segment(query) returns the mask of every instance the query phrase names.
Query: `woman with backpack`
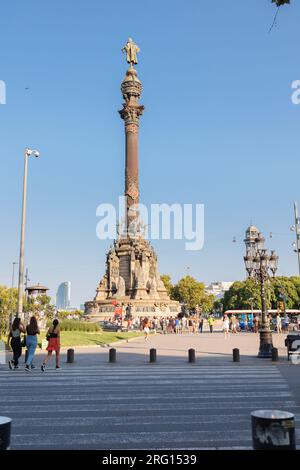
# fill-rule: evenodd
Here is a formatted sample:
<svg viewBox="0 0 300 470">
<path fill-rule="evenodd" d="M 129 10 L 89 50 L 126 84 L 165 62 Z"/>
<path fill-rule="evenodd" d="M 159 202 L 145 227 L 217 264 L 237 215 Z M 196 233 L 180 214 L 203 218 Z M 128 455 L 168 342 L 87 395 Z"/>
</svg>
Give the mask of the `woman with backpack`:
<svg viewBox="0 0 300 470">
<path fill-rule="evenodd" d="M 28 354 L 25 369 L 27 372 L 31 372 L 33 367 L 32 368 L 32 363 L 35 352 L 37 345 L 37 335 L 41 333 L 40 332 L 37 321 L 35 316 L 32 316 L 30 319 L 29 325 L 27 325 L 26 330 L 26 345 L 28 352 Z"/>
<path fill-rule="evenodd" d="M 48 342 L 48 347 L 45 349 L 49 352 L 48 353 L 41 367 L 42 372 L 44 372 L 47 364 L 52 355 L 52 352 L 55 351 L 56 355 L 56 370 L 61 368 L 60 367 L 59 363 L 60 357 L 60 332 L 59 321 L 55 318 L 52 324 L 52 325 L 48 330 L 46 338 L 47 338 Z"/>
<path fill-rule="evenodd" d="M 12 325 L 10 329 L 9 335 L 10 345 L 13 351 L 13 359 L 9 360 L 8 364 L 10 369 L 18 369 L 19 358 L 20 358 L 22 354 L 21 333 L 25 333 L 25 328 L 23 324 L 22 323 L 20 318 L 15 318 Z"/>
</svg>

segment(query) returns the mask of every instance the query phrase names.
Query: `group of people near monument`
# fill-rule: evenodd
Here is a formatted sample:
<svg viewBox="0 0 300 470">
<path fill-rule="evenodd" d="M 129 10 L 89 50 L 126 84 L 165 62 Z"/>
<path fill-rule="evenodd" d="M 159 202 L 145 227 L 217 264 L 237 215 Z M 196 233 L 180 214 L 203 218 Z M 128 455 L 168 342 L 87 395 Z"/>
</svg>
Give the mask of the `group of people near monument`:
<svg viewBox="0 0 300 470">
<path fill-rule="evenodd" d="M 215 322 L 218 320 L 211 314 L 206 317 L 202 315 L 198 316 L 179 316 L 173 317 L 173 316 L 157 318 L 157 317 L 150 318 L 146 317 L 137 317 L 128 324 L 128 329 L 138 329 L 145 332 L 147 341 L 150 332 L 156 333 L 158 330 L 164 334 L 178 334 L 189 333 L 191 334 L 202 333 L 207 326 L 210 333 L 213 333 Z M 224 333 L 225 340 L 229 337 L 229 333 L 236 334 L 239 332 L 250 333 L 258 333 L 261 325 L 261 321 L 259 315 L 244 315 L 240 318 L 234 314 L 230 315 L 224 314 L 221 323 L 221 328 Z M 278 333 L 287 332 L 289 327 L 289 320 L 288 316 L 282 317 L 278 313 L 276 317 L 268 316 L 269 323 L 274 326 L 274 330 Z M 300 329 L 300 320 L 297 327 Z"/>
<path fill-rule="evenodd" d="M 26 328 L 20 318 L 16 317 L 13 322 L 10 328 L 8 342 L 10 345 L 13 352 L 13 359 L 8 362 L 10 370 L 19 368 L 19 362 L 22 355 L 22 349 L 26 347 L 25 360 L 25 371 L 30 372 L 35 368 L 33 361 L 38 343 L 38 337 L 40 331 L 36 317 L 32 316 Z M 47 350 L 47 354 L 41 366 L 41 370 L 44 372 L 47 364 L 51 357 L 54 351 L 56 354 L 56 369 L 60 369 L 60 331 L 59 322 L 56 318 L 47 331 L 46 338 L 48 342 Z"/>
<path fill-rule="evenodd" d="M 167 317 L 162 317 L 158 319 L 157 317 L 150 318 L 146 317 L 136 317 L 130 324 L 131 329 L 138 329 L 147 333 L 147 340 L 150 330 L 155 334 L 158 330 L 165 334 L 179 334 L 188 333 L 193 334 L 198 333 L 202 333 L 205 321 L 204 317 L 188 317 L 171 316 Z M 211 333 L 213 332 L 213 327 L 215 320 L 213 316 L 209 316 L 207 320 L 208 325 Z"/>
<path fill-rule="evenodd" d="M 261 325 L 261 318 L 257 315 L 253 316 L 252 314 L 248 315 L 243 315 L 243 318 L 239 321 L 237 317 L 233 314 L 229 316 L 225 314 L 223 317 L 223 329 L 225 338 L 228 338 L 229 331 L 234 334 L 240 331 L 258 333 Z M 289 332 L 290 319 L 288 315 L 282 317 L 278 311 L 277 315 L 272 316 L 271 314 L 267 314 L 267 320 L 273 330 L 279 334 L 285 332 Z M 294 330 L 300 330 L 300 316 L 299 316 L 295 325 Z"/>
</svg>

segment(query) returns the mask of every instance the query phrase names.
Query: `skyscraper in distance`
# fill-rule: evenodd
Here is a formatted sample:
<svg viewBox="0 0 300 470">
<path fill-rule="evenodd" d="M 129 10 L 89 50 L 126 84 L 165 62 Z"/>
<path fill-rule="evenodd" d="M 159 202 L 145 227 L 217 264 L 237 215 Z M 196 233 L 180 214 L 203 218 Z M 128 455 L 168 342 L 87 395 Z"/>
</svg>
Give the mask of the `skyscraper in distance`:
<svg viewBox="0 0 300 470">
<path fill-rule="evenodd" d="M 56 308 L 60 310 L 70 307 L 71 301 L 71 284 L 70 280 L 65 282 L 61 283 L 58 288 L 56 296 Z"/>
</svg>

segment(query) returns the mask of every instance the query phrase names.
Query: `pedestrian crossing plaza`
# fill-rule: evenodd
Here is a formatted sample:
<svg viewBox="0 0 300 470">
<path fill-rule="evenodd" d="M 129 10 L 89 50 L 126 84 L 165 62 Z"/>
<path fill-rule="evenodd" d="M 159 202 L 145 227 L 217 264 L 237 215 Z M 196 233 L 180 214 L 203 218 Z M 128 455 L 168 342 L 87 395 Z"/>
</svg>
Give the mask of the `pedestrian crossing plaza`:
<svg viewBox="0 0 300 470">
<path fill-rule="evenodd" d="M 272 363 L 261 365 L 228 364 L 224 365 L 182 364 L 177 365 L 163 364 L 147 364 L 125 365 L 105 363 L 91 366 L 66 365 L 59 372 L 49 367 L 45 373 L 36 368 L 30 375 L 22 369 L 11 371 L 4 365 L 0 366 L 0 415 L 12 418 L 11 449 L 18 449 L 212 449 L 252 449 L 250 412 L 259 409 L 278 409 L 295 413 L 296 425 L 300 414 L 300 408 L 285 378 L 278 367 Z M 298 446 L 300 442 L 299 430 L 296 430 Z"/>
</svg>

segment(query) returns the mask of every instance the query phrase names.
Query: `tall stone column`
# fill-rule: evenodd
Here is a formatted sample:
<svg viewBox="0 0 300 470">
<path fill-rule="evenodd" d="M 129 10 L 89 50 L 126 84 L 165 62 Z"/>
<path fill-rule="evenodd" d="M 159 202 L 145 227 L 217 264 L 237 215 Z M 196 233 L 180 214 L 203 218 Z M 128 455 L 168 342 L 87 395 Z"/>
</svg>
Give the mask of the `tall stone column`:
<svg viewBox="0 0 300 470">
<path fill-rule="evenodd" d="M 147 313 L 150 317 L 169 314 L 176 314 L 180 311 L 179 302 L 170 300 L 157 268 L 157 258 L 154 250 L 144 235 L 145 226 L 140 220 L 139 210 L 133 211 L 133 206 L 139 204 L 139 173 L 138 150 L 139 125 L 140 117 L 145 109 L 139 102 L 142 90 L 142 84 L 138 78 L 135 66 L 138 62 L 137 56 L 139 48 L 130 37 L 121 51 L 126 52 L 126 59 L 129 68 L 121 85 L 121 89 L 124 100 L 123 107 L 119 114 L 124 121 L 125 135 L 125 185 L 126 207 L 126 223 L 122 225 L 122 229 L 118 228 L 118 238 L 107 254 L 107 262 L 106 273 L 99 283 L 94 300 L 85 303 L 85 313 L 95 321 L 109 317 L 114 315 L 114 303 L 130 307 L 133 316 Z M 136 230 L 131 230 L 134 225 Z"/>
<path fill-rule="evenodd" d="M 125 186 L 126 208 L 126 234 L 130 239 L 134 234 L 131 229 L 138 230 L 137 224 L 139 216 L 138 211 L 134 210 L 133 206 L 139 203 L 139 181 L 138 158 L 138 143 L 139 119 L 144 110 L 144 106 L 139 104 L 139 99 L 141 95 L 142 87 L 140 80 L 137 77 L 137 72 L 131 63 L 121 86 L 122 95 L 124 99 L 123 108 L 119 113 L 125 124 L 126 153 L 125 168 Z"/>
</svg>

